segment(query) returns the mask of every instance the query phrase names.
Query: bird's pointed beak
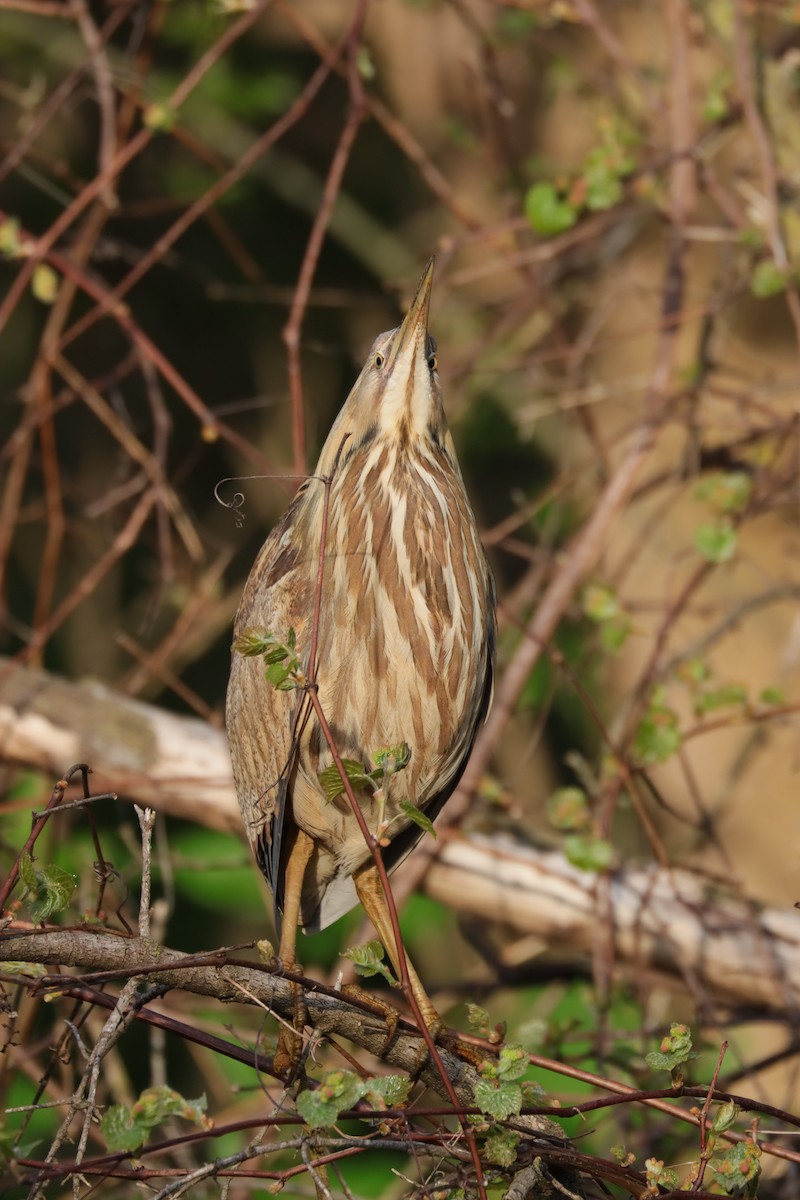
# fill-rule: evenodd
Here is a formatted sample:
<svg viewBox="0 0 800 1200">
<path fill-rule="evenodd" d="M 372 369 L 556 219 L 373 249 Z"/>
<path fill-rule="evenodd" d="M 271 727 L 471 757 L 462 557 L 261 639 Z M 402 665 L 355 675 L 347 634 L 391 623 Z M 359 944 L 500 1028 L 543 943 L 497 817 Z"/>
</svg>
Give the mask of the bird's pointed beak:
<svg viewBox="0 0 800 1200">
<path fill-rule="evenodd" d="M 409 357 L 413 360 L 419 356 L 427 361 L 427 337 L 430 303 L 434 273 L 435 261 L 433 256 L 427 264 L 421 279 L 415 296 L 400 327 L 391 349 L 390 360 L 387 365 L 390 369 L 400 360 Z"/>
</svg>

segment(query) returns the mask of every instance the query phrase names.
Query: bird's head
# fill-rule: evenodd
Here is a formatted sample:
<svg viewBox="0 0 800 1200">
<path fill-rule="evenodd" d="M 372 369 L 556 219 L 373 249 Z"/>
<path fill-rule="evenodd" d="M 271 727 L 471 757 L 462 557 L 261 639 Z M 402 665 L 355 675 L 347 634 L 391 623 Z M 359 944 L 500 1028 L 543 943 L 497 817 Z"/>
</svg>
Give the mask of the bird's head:
<svg viewBox="0 0 800 1200">
<path fill-rule="evenodd" d="M 343 437 L 348 435 L 344 453 L 348 455 L 359 446 L 378 436 L 389 441 L 414 445 L 426 439 L 442 446 L 448 436 L 437 369 L 435 341 L 427 331 L 435 260 L 431 258 L 421 279 L 415 296 L 400 327 L 377 336 L 364 365 L 329 435 L 320 462 L 337 453 Z"/>
</svg>

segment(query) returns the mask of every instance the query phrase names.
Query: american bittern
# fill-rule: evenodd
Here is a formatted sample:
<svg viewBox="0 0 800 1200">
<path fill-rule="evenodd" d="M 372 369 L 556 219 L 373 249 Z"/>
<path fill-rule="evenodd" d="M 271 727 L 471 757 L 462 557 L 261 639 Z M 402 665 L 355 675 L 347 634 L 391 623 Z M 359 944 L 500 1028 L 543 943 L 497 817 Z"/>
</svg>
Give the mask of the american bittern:
<svg viewBox="0 0 800 1200">
<path fill-rule="evenodd" d="M 422 831 L 408 815 L 409 803 L 434 819 L 458 783 L 490 700 L 495 637 L 494 588 L 445 418 L 434 343 L 427 330 L 433 271 L 431 260 L 401 327 L 379 336 L 326 441 L 314 475 L 305 481 L 260 551 L 246 585 L 237 617 L 226 717 L 237 792 L 247 834 L 283 919 L 279 953 L 286 967 L 296 964 L 296 925 L 316 933 L 361 901 L 399 973 L 394 934 L 377 869 L 346 795 L 332 796 L 319 779 L 333 759 L 303 686 L 281 691 L 265 678 L 263 664 L 241 652 L 244 642 L 268 635 L 293 647 L 296 680 L 315 677 L 320 704 L 339 754 L 371 772 L 389 747 L 394 747 L 396 769 L 378 793 L 362 779 L 356 794 L 368 827 L 381 840 L 387 870 L 397 865 L 418 841 Z M 283 1031 L 275 1066 L 289 1072 L 300 1052 L 300 1035 Z M 439 1023 L 436 1011 L 409 963 L 409 979 L 427 1025 Z M 316 664 L 310 662 L 317 610 Z"/>
</svg>

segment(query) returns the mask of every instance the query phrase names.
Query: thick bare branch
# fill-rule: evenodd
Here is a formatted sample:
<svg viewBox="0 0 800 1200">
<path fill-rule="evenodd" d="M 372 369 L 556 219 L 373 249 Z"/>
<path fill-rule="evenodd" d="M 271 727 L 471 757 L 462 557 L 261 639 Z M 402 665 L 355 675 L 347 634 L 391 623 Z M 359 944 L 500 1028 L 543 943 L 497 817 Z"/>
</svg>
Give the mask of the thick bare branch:
<svg viewBox="0 0 800 1200">
<path fill-rule="evenodd" d="M 56 778 L 69 761 L 91 762 L 95 791 L 112 790 L 133 801 L 219 829 L 241 831 L 224 734 L 196 718 L 179 716 L 124 697 L 96 683 L 74 683 L 3 660 L 0 666 L 0 756 L 7 763 L 37 767 Z M 800 913 L 768 909 L 724 891 L 697 874 L 648 866 L 626 868 L 613 873 L 611 892 L 616 962 L 635 977 L 654 970 L 683 982 L 705 1001 L 783 1011 L 796 1007 L 800 993 Z M 457 911 L 478 916 L 559 947 L 589 954 L 597 931 L 596 876 L 573 868 L 559 853 L 513 843 L 452 838 L 447 840 L 425 879 L 425 890 Z"/>
</svg>

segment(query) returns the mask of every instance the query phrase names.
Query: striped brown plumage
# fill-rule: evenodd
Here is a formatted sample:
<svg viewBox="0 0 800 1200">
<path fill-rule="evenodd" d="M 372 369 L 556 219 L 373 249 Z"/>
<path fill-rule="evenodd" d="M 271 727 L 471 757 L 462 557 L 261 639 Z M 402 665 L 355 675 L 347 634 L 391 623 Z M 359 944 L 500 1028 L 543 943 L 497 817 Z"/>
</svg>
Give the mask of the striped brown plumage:
<svg viewBox="0 0 800 1200">
<path fill-rule="evenodd" d="M 378 749 L 407 742 L 411 752 L 407 766 L 390 779 L 383 815 L 389 844 L 383 851 L 386 867 L 393 868 L 422 835 L 400 806 L 406 800 L 434 818 L 457 784 L 490 699 L 495 636 L 494 587 L 445 420 L 433 346 L 427 327 L 433 267 L 430 262 L 402 326 L 378 338 L 323 447 L 319 463 L 265 543 L 249 576 L 235 624 L 235 637 L 252 630 L 285 638 L 290 627 L 296 631 L 297 652 L 308 672 L 320 567 L 320 549 L 326 505 L 325 478 L 330 479 L 320 601 L 316 674 L 319 699 L 340 755 L 372 767 Z M 281 957 L 293 963 L 296 923 L 310 932 L 323 928 L 361 899 L 397 966 L 388 918 L 369 850 L 345 795 L 329 801 L 318 777 L 333 760 L 304 691 L 279 691 L 266 681 L 262 662 L 234 651 L 226 715 L 236 786 L 247 835 L 285 921 L 281 939 Z M 380 811 L 370 789 L 357 793 L 368 827 L 375 832 Z M 430 1021 L 437 1015 L 414 976 Z"/>
</svg>

